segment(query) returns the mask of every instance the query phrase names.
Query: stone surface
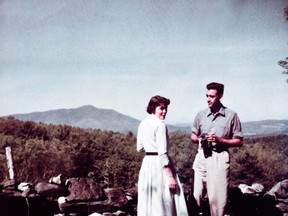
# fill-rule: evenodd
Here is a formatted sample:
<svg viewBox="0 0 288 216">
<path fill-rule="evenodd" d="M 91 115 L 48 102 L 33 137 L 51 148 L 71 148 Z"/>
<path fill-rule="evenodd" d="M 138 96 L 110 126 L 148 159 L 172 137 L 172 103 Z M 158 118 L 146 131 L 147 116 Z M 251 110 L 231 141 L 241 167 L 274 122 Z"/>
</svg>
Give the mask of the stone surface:
<svg viewBox="0 0 288 216">
<path fill-rule="evenodd" d="M 56 184 L 52 184 L 44 182 L 40 182 L 35 185 L 35 191 L 41 196 L 48 197 L 57 198 L 61 196 L 65 196 L 69 193 L 68 192 L 67 188 Z"/>
<path fill-rule="evenodd" d="M 103 200 L 105 199 L 103 190 L 99 184 L 97 182 L 90 178 L 69 178 L 67 181 L 69 193 L 69 195 L 65 197 L 68 202 L 73 201 L 73 202 L 80 201 L 89 201 L 91 200 L 96 201 Z"/>
</svg>

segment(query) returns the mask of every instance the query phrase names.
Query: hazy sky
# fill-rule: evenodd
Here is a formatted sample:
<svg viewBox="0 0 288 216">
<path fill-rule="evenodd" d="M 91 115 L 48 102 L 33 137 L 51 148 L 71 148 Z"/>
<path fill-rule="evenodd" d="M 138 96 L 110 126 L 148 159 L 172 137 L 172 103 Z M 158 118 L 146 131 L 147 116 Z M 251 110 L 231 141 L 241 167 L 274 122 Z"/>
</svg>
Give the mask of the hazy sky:
<svg viewBox="0 0 288 216">
<path fill-rule="evenodd" d="M 146 107 L 150 98 L 158 93 L 172 100 L 167 118 L 168 123 L 192 122 L 197 112 L 207 107 L 205 96 L 207 83 L 213 81 L 223 82 L 225 86 L 223 104 L 237 111 L 242 121 L 248 121 L 272 119 L 288 119 L 288 85 L 286 81 L 287 76 L 281 74 L 282 68 L 276 63 L 288 56 L 288 22 L 284 21 L 283 9 L 288 4 L 288 0 L 143 0 L 136 1 L 129 0 L 0 0 L 0 95 L 1 101 L 0 116 L 19 113 L 26 113 L 64 108 L 75 108 L 89 104 L 99 108 L 111 109 L 141 120 L 146 116 Z"/>
</svg>

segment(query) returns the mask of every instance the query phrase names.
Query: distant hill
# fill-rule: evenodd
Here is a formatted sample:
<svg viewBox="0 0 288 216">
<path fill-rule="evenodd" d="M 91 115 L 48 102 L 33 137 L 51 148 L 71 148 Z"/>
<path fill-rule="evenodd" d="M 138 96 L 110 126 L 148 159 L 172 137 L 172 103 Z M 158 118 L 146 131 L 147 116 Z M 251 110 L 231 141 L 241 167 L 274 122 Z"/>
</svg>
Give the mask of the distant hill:
<svg viewBox="0 0 288 216">
<path fill-rule="evenodd" d="M 98 129 L 126 133 L 130 131 L 136 134 L 137 130 L 140 120 L 133 118 L 115 111 L 111 109 L 107 109 L 97 108 L 93 106 L 89 105 L 85 105 L 78 108 L 68 109 L 60 109 L 41 112 L 34 112 L 26 114 L 18 114 L 8 115 L 14 117 L 19 120 L 28 121 L 40 122 L 49 124 L 62 125 L 67 125 L 76 127 Z M 168 125 L 169 131 L 171 132 L 179 130 L 183 130 L 183 128 L 170 125 Z"/>
<path fill-rule="evenodd" d="M 30 121 L 39 122 L 58 125 L 67 125 L 76 127 L 97 129 L 106 130 L 110 130 L 125 133 L 130 131 L 135 132 L 138 125 L 140 121 L 131 117 L 121 114 L 113 110 L 109 109 L 96 108 L 96 107 L 90 105 L 86 105 L 78 108 L 68 109 L 60 109 L 41 112 L 34 112 L 26 114 L 17 114 L 9 115 L 21 120 L 26 121 Z"/>
<path fill-rule="evenodd" d="M 256 121 L 246 122 L 242 123 L 243 131 L 246 136 L 265 136 L 281 134 L 288 134 L 288 120 L 265 120 L 261 121 Z"/>
<path fill-rule="evenodd" d="M 120 113 L 115 111 L 111 109 L 107 109 L 97 108 L 93 106 L 89 105 L 85 105 L 78 108 L 68 109 L 60 109 L 41 112 L 34 112 L 26 114 L 17 114 L 9 115 L 21 120 L 26 121 L 30 121 L 39 122 L 58 125 L 58 124 L 74 126 L 75 127 L 87 128 L 116 131 L 115 132 L 127 133 L 130 131 L 136 134 L 137 132 L 137 128 L 140 122 L 140 120 L 131 117 Z M 263 121 L 243 122 L 243 131 L 246 136 L 261 136 L 283 134 L 288 134 L 288 120 L 267 120 Z M 180 131 L 186 132 L 190 132 L 191 124 L 172 125 L 168 125 L 169 132 Z"/>
<path fill-rule="evenodd" d="M 270 136 L 282 134 L 287 134 L 288 136 L 288 120 L 261 120 L 263 121 L 258 121 L 242 122 L 242 127 L 245 138 L 246 137 Z M 183 128 L 188 128 L 189 124 L 191 127 L 192 123 L 188 124 L 189 123 L 184 123 L 176 126 L 180 126 Z"/>
</svg>

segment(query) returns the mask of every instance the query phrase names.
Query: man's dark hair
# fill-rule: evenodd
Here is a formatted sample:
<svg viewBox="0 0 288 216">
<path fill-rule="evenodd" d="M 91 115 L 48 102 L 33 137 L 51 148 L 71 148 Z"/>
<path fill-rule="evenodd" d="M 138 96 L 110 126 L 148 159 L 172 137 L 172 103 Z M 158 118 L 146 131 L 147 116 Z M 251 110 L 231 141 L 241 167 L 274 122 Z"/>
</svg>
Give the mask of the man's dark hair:
<svg viewBox="0 0 288 216">
<path fill-rule="evenodd" d="M 212 90 L 210 89 L 217 90 L 217 94 L 219 95 L 223 95 L 224 93 L 224 85 L 220 83 L 214 82 L 210 82 L 212 83 L 207 84 L 206 88 L 208 89 L 206 90 Z"/>
<path fill-rule="evenodd" d="M 154 113 L 156 108 L 157 107 L 162 105 L 167 107 L 170 103 L 170 100 L 164 97 L 157 95 L 153 97 L 152 97 L 149 102 L 147 108 L 147 112 L 150 114 Z"/>
</svg>

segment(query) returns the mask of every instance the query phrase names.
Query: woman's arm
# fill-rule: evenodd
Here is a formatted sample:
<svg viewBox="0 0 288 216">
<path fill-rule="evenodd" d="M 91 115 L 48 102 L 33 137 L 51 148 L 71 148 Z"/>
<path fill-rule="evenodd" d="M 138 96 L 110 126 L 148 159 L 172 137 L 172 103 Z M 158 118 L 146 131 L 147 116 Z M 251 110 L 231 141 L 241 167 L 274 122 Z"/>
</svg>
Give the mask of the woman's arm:
<svg viewBox="0 0 288 216">
<path fill-rule="evenodd" d="M 170 167 L 169 166 L 165 166 L 164 168 L 164 172 L 165 172 L 168 178 L 168 184 L 170 189 L 172 190 L 176 190 L 177 188 L 177 182 L 173 173 Z"/>
</svg>

